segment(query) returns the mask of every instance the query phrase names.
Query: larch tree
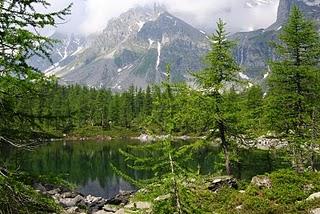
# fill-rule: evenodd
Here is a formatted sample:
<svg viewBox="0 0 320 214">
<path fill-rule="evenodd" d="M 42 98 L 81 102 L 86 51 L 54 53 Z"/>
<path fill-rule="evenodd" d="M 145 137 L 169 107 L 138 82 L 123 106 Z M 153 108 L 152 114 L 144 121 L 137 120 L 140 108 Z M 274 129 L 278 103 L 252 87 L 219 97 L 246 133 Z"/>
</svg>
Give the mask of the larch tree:
<svg viewBox="0 0 320 214">
<path fill-rule="evenodd" d="M 224 111 L 225 99 L 224 95 L 227 89 L 227 84 L 234 82 L 237 82 L 238 77 L 238 73 L 240 69 L 232 54 L 232 49 L 235 44 L 227 39 L 227 33 L 225 29 L 225 24 L 220 18 L 217 24 L 217 29 L 211 38 L 211 49 L 205 58 L 206 68 L 201 71 L 194 74 L 197 82 L 204 92 L 205 96 L 210 97 L 214 103 L 214 109 L 208 109 L 208 111 L 212 111 L 214 115 L 214 120 L 212 126 L 213 132 L 211 137 L 220 139 L 224 154 L 225 160 L 225 166 L 227 174 L 231 175 L 230 151 L 229 150 L 230 144 L 228 140 L 228 133 L 229 125 L 227 121 L 226 114 Z"/>
<path fill-rule="evenodd" d="M 35 109 L 32 109 L 31 105 L 33 101 L 41 99 L 44 95 L 40 89 L 44 86 L 52 84 L 41 72 L 28 65 L 27 60 L 34 55 L 49 57 L 48 51 L 53 41 L 30 30 L 35 29 L 43 28 L 47 26 L 55 26 L 66 15 L 70 14 L 70 6 L 61 11 L 49 13 L 38 12 L 36 9 L 42 6 L 46 8 L 51 5 L 45 0 L 1 0 L 0 3 L 0 144 L 8 144 L 18 147 L 24 147 L 29 138 L 37 139 L 43 137 L 43 132 L 42 134 L 37 123 L 37 118 L 43 117 L 42 110 L 35 113 Z M 30 213 L 59 212 L 59 208 L 55 205 L 53 201 L 43 197 L 32 190 L 25 184 L 26 180 L 21 179 L 18 172 L 12 173 L 8 171 L 7 166 L 0 162 L 0 213 Z"/>
<path fill-rule="evenodd" d="M 26 1 L 6 0 L 0 1 L 0 119 L 0 142 L 4 142 L 13 144 L 14 141 L 19 142 L 30 137 L 37 135 L 36 130 L 35 118 L 42 115 L 33 115 L 32 109 L 27 103 L 26 108 L 17 108 L 17 102 L 23 100 L 30 102 L 35 99 L 41 99 L 42 93 L 38 90 L 43 86 L 52 83 L 39 71 L 26 63 L 30 57 L 37 55 L 43 57 L 49 57 L 49 51 L 54 41 L 35 32 L 43 27 L 54 26 L 66 15 L 70 14 L 70 6 L 61 11 L 49 13 L 38 12 L 35 8 L 43 7 L 47 9 L 50 5 L 46 0 L 30 0 Z M 30 29 L 36 29 L 32 32 Z"/>
<path fill-rule="evenodd" d="M 320 37 L 313 22 L 305 18 L 302 12 L 295 6 L 292 10 L 287 24 L 284 26 L 279 38 L 279 42 L 275 46 L 279 59 L 270 63 L 271 73 L 268 80 L 269 90 L 267 97 L 267 116 L 270 125 L 270 129 L 281 135 L 288 141 L 293 157 L 293 164 L 296 169 L 300 170 L 304 168 L 304 158 L 303 149 L 307 144 L 311 142 L 314 127 L 312 124 L 316 120 L 315 115 L 319 111 L 320 85 L 320 69 L 319 65 L 320 59 Z"/>
</svg>

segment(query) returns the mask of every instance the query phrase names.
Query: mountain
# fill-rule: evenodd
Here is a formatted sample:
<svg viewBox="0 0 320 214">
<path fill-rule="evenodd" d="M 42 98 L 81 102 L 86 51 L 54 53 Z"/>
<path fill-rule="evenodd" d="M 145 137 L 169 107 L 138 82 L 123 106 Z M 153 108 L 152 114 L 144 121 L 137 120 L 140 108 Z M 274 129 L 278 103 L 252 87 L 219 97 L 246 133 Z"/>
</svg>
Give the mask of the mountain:
<svg viewBox="0 0 320 214">
<path fill-rule="evenodd" d="M 148 84 L 162 81 L 166 76 L 166 64 L 171 64 L 172 71 L 171 75 L 173 81 L 188 81 L 188 70 L 200 70 L 202 65 L 201 59 L 208 48 L 208 39 L 204 32 L 202 32 L 167 12 L 162 6 L 155 6 L 154 8 L 146 7 L 139 7 L 132 9 L 116 18 L 109 21 L 107 26 L 101 34 L 95 35 L 89 38 L 85 38 L 74 36 L 64 36 L 60 34 L 53 35 L 53 38 L 63 40 L 61 44 L 54 48 L 52 57 L 55 64 L 51 67 L 49 63 L 41 63 L 41 61 L 33 59 L 31 64 L 45 71 L 46 75 L 55 75 L 60 77 L 61 81 L 68 84 L 78 83 L 92 87 L 98 87 L 110 88 L 114 90 L 124 90 L 133 85 L 140 87 L 146 87 Z"/>
<path fill-rule="evenodd" d="M 245 3 L 247 7 L 252 8 L 253 8 L 260 5 L 268 5 L 274 2 L 276 0 L 249 0 Z"/>
<path fill-rule="evenodd" d="M 297 5 L 304 13 L 308 18 L 315 20 L 319 27 L 320 21 L 320 0 L 280 0 L 278 10 L 277 18 L 276 22 L 266 29 L 262 29 L 254 31 L 248 32 L 243 32 L 237 33 L 231 36 L 232 39 L 236 40 L 238 45 L 235 51 L 235 55 L 238 62 L 245 70 L 244 74 L 245 73 L 249 78 L 259 82 L 265 78 L 268 74 L 267 64 L 270 59 L 275 59 L 276 56 L 270 44 L 271 41 L 276 41 L 280 31 L 282 27 L 287 21 L 290 11 L 293 5 Z"/>
<path fill-rule="evenodd" d="M 46 72 L 50 71 L 54 68 L 58 69 L 64 66 L 69 63 L 73 58 L 74 60 L 74 56 L 78 53 L 85 47 L 87 38 L 83 36 L 77 35 L 70 35 L 62 33 L 56 32 L 50 37 L 56 40 L 58 40 L 57 41 L 49 52 L 52 60 L 54 64 L 52 65 L 50 61 L 37 56 L 33 57 L 30 62 L 31 65 L 37 68 L 42 71 Z"/>
<path fill-rule="evenodd" d="M 209 49 L 209 41 L 206 33 L 195 28 L 178 18 L 167 12 L 164 7 L 157 5 L 153 7 L 140 7 L 134 8 L 108 22 L 107 26 L 102 33 L 85 37 L 77 35 L 67 35 L 60 33 L 53 34 L 52 38 L 63 41 L 55 45 L 52 51 L 52 58 L 54 65 L 38 57 L 32 59 L 30 64 L 45 72 L 47 76 L 54 75 L 59 77 L 62 84 L 80 84 L 98 88 L 110 88 L 115 91 L 124 90 L 133 85 L 143 88 L 152 83 L 158 83 L 166 77 L 166 64 L 171 64 L 172 71 L 171 75 L 172 81 L 192 81 L 188 71 L 195 71 L 202 68 L 202 58 Z M 237 41 L 237 46 L 234 51 L 235 57 L 244 70 L 240 75 L 243 79 L 249 79 L 254 82 L 261 82 L 268 75 L 267 62 L 276 58 L 273 50 L 270 46 L 270 41 L 275 41 L 282 27 L 286 23 L 291 7 L 295 4 L 299 6 L 308 18 L 316 20 L 320 24 L 320 0 L 280 0 L 278 10 L 277 21 L 267 28 L 249 32 L 242 32 L 234 34 L 230 38 Z M 274 0 L 248 0 L 245 4 L 249 7 L 254 7 L 263 4 L 274 4 Z"/>
</svg>

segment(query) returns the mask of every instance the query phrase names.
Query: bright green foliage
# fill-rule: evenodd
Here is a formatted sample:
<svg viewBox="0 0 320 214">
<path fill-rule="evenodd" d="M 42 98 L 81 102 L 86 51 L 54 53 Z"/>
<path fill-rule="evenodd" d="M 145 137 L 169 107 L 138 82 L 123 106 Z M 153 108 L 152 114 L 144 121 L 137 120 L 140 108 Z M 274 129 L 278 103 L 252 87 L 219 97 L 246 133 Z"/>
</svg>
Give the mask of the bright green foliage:
<svg viewBox="0 0 320 214">
<path fill-rule="evenodd" d="M 42 193 L 35 192 L 31 186 L 25 185 L 25 183 L 18 180 L 15 175 L 10 175 L 4 176 L 0 175 L 0 196 L 1 194 L 0 203 L 0 214 L 15 213 L 19 213 L 23 214 L 32 213 L 37 213 L 41 214 L 50 213 L 60 213 L 61 209 L 55 202 L 52 198 L 46 197 L 41 194 Z"/>
<path fill-rule="evenodd" d="M 119 173 L 128 180 L 140 187 L 152 188 L 156 185 L 156 190 L 151 194 L 158 194 L 158 196 L 168 195 L 169 197 L 164 200 L 160 200 L 153 205 L 153 213 L 203 213 L 203 210 L 199 204 L 195 195 L 196 192 L 188 185 L 188 180 L 196 176 L 196 169 L 192 169 L 187 163 L 197 152 L 203 145 L 202 141 L 193 144 L 181 146 L 175 145 L 170 136 L 173 132 L 177 130 L 177 125 L 178 117 L 183 115 L 178 113 L 185 109 L 182 105 L 181 98 L 181 92 L 188 88 L 186 86 L 174 85 L 170 83 L 170 67 L 168 64 L 167 69 L 167 79 L 161 84 L 162 88 L 155 87 L 153 101 L 153 109 L 151 114 L 148 119 L 150 123 L 157 124 L 160 130 L 169 135 L 168 139 L 157 143 L 140 146 L 131 146 L 129 151 L 119 150 L 125 158 L 129 168 L 140 171 L 146 171 L 150 173 L 150 177 L 140 180 L 136 180 L 124 174 L 114 167 L 115 171 Z M 150 201 L 154 198 L 148 198 Z"/>
<path fill-rule="evenodd" d="M 312 22 L 304 18 L 302 12 L 296 7 L 294 7 L 288 23 L 284 28 L 280 36 L 281 43 L 276 45 L 277 51 L 281 60 L 270 63 L 272 72 L 269 78 L 269 85 L 270 89 L 268 97 L 270 101 L 270 114 L 269 118 L 273 120 L 272 127 L 280 131 L 289 132 L 289 129 L 302 136 L 305 125 L 309 123 L 310 119 L 310 112 L 316 101 L 319 96 L 319 72 L 320 44 L 320 38 Z"/>
<path fill-rule="evenodd" d="M 272 187 L 270 188 L 259 188 L 252 184 L 250 184 L 242 188 L 246 192 L 241 193 L 237 190 L 226 188 L 222 189 L 218 194 L 214 194 L 210 199 L 211 203 L 211 209 L 223 214 L 235 213 L 244 214 L 253 214 L 257 213 L 266 214 L 298 214 L 296 213 L 309 214 L 311 209 L 318 208 L 319 200 L 307 201 L 305 200 L 312 194 L 320 191 L 319 173 L 310 172 L 302 174 L 299 174 L 290 170 L 280 170 L 267 175 L 271 179 Z"/>
<path fill-rule="evenodd" d="M 0 3 L 0 80 L 0 142 L 6 142 L 15 141 L 15 139 L 23 140 L 32 137 L 34 138 L 41 137 L 43 134 L 34 119 L 42 117 L 40 108 L 38 112 L 32 112 L 30 105 L 38 101 L 43 97 L 45 92 L 40 90 L 45 85 L 51 84 L 42 74 L 31 67 L 27 64 L 27 60 L 33 55 L 39 55 L 44 57 L 48 57 L 48 51 L 54 41 L 39 35 L 28 30 L 28 28 L 42 28 L 48 26 L 53 26 L 66 15 L 70 14 L 70 6 L 63 10 L 58 12 L 48 13 L 40 13 L 35 10 L 35 7 L 47 7 L 51 5 L 43 0 L 18 1 L 12 0 L 2 0 Z"/>
<path fill-rule="evenodd" d="M 263 91 L 261 87 L 257 85 L 254 86 L 249 88 L 241 94 L 242 98 L 241 105 L 241 111 L 240 113 L 242 117 L 240 122 L 243 124 L 243 129 L 245 129 L 245 133 L 249 136 L 253 136 L 253 137 L 261 135 L 262 134 L 264 125 L 262 120 L 263 116 L 263 103 L 264 105 Z"/>
<path fill-rule="evenodd" d="M 194 134 L 201 135 L 209 131 L 214 120 L 214 115 L 212 112 L 214 108 L 214 102 L 211 100 L 202 96 L 202 93 L 194 90 L 185 84 L 172 84 L 168 88 L 156 86 L 150 87 L 144 90 L 132 88 L 122 93 L 114 93 L 109 90 L 103 89 L 99 90 L 80 86 L 69 86 L 45 85 L 37 90 L 47 96 L 36 99 L 19 99 L 15 100 L 15 107 L 17 112 L 22 111 L 28 111 L 32 115 L 40 115 L 32 119 L 40 131 L 51 133 L 57 137 L 63 134 L 76 135 L 83 133 L 84 136 L 89 137 L 93 135 L 103 135 L 108 131 L 113 131 L 118 129 L 126 129 L 137 133 L 142 132 L 146 132 L 154 134 L 167 134 L 171 132 L 177 134 Z M 229 104 L 233 104 L 231 99 Z M 87 130 L 87 134 L 82 131 Z"/>
<path fill-rule="evenodd" d="M 235 60 L 232 54 L 232 49 L 235 44 L 227 39 L 228 35 L 225 30 L 225 23 L 220 19 L 218 20 L 216 33 L 210 38 L 211 45 L 211 49 L 205 58 L 205 64 L 208 66 L 203 70 L 194 74 L 200 86 L 204 89 L 208 90 L 212 93 L 219 93 L 219 91 L 225 89 L 225 83 L 230 82 L 237 81 L 237 73 L 240 69 Z"/>
<path fill-rule="evenodd" d="M 148 195 L 144 195 L 140 200 L 149 200 L 153 201 L 156 197 L 166 195 L 170 197 L 163 200 L 156 201 L 153 206 L 153 213 L 203 213 L 203 208 L 200 203 L 199 198 L 195 197 L 197 193 L 193 188 L 191 184 L 192 178 L 197 179 L 196 169 L 191 168 L 187 163 L 199 149 L 203 147 L 204 143 L 201 141 L 188 145 L 181 146 L 177 145 L 169 139 L 163 141 L 142 146 L 133 146 L 127 151 L 119 150 L 125 158 L 129 168 L 140 171 L 145 171 L 150 172 L 150 177 L 140 180 L 136 180 L 123 174 L 116 169 L 117 172 L 141 188 L 145 188 L 149 191 L 151 191 Z M 140 197 L 138 194 L 137 199 Z"/>
<path fill-rule="evenodd" d="M 37 29 L 56 25 L 57 21 L 62 20 L 64 16 L 70 14 L 70 9 L 71 5 L 62 11 L 50 13 L 40 13 L 35 10 L 36 7 L 47 7 L 51 5 L 44 0 L 29 0 L 25 1 L 7 0 L 1 0 L 0 3 L 0 143 L 10 144 L 16 147 L 24 147 L 30 138 L 37 140 L 49 135 L 40 126 L 41 122 L 46 119 L 46 113 L 44 109 L 42 100 L 47 93 L 42 89 L 52 87 L 52 81 L 48 79 L 40 72 L 31 67 L 27 64 L 27 60 L 34 55 L 38 55 L 44 57 L 48 57 L 48 51 L 54 41 L 27 30 L 31 28 Z M 6 170 L 2 163 L 0 163 L 0 213 L 38 213 L 59 212 L 58 206 L 51 200 L 34 191 L 31 187 L 22 182 L 18 179 L 19 173 L 12 174 Z M 33 108 L 36 102 L 38 103 L 37 108 Z"/>
<path fill-rule="evenodd" d="M 214 103 L 213 109 L 206 109 L 214 113 L 214 121 L 210 126 L 213 130 L 210 137 L 214 139 L 217 138 L 221 139 L 221 144 L 223 148 L 225 160 L 226 161 L 225 165 L 227 173 L 231 175 L 230 157 L 229 150 L 231 137 L 236 135 L 237 129 L 232 125 L 237 121 L 233 110 L 236 110 L 229 104 L 234 105 L 226 100 L 229 95 L 236 97 L 235 93 L 228 94 L 227 89 L 227 85 L 237 81 L 237 73 L 240 69 L 235 60 L 232 54 L 232 47 L 234 46 L 233 42 L 227 41 L 227 34 L 225 30 L 225 23 L 220 19 L 217 24 L 216 34 L 211 37 L 211 49 L 204 59 L 207 66 L 205 69 L 195 74 L 194 75 L 201 89 L 203 89 L 205 96 Z"/>
<path fill-rule="evenodd" d="M 276 50 L 280 57 L 278 61 L 274 61 L 270 65 L 272 71 L 268 81 L 270 89 L 267 98 L 267 110 L 266 112 L 269 126 L 269 130 L 273 130 L 287 138 L 292 146 L 294 147 L 292 151 L 294 156 L 300 160 L 295 160 L 295 165 L 301 164 L 302 160 L 298 156 L 305 156 L 301 152 L 301 144 L 305 144 L 312 139 L 312 127 L 313 121 L 318 119 L 314 117 L 315 113 L 319 112 L 319 105 L 318 101 L 320 97 L 320 67 L 319 63 L 320 57 L 320 37 L 313 22 L 305 19 L 301 11 L 295 6 L 291 13 L 287 24 L 280 35 L 280 43 L 276 45 Z"/>
</svg>

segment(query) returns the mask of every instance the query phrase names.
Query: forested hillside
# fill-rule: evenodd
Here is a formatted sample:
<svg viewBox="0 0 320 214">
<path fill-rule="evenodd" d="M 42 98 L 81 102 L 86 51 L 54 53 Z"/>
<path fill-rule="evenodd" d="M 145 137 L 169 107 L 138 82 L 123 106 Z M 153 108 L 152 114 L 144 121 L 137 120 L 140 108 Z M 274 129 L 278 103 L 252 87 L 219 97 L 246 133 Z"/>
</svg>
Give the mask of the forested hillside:
<svg viewBox="0 0 320 214">
<path fill-rule="evenodd" d="M 115 129 L 128 129 L 133 130 L 136 135 L 140 133 L 157 134 L 167 134 L 169 129 L 166 124 L 171 124 L 170 130 L 179 135 L 195 134 L 199 136 L 205 134 L 211 129 L 209 124 L 212 124 L 214 111 L 213 112 L 212 102 L 202 97 L 202 91 L 197 91 L 184 84 L 174 85 L 170 85 L 170 91 L 165 91 L 163 87 L 155 85 L 144 90 L 131 87 L 128 91 L 121 93 L 114 93 L 109 90 L 89 88 L 81 86 L 60 86 L 56 84 L 54 87 L 44 86 L 40 91 L 45 97 L 31 99 L 27 97 L 24 99 L 17 99 L 14 104 L 16 112 L 21 112 L 32 115 L 42 115 L 41 118 L 34 117 L 34 128 L 42 132 L 47 131 L 51 132 L 56 137 L 60 137 L 64 134 L 68 135 L 83 129 L 88 131 L 88 137 L 90 130 L 99 135 L 103 133 L 103 131 Z M 240 93 L 234 90 L 226 94 L 228 102 L 230 108 L 235 109 L 232 113 L 235 117 L 239 117 L 239 127 L 243 125 L 246 130 L 253 128 L 257 131 L 262 128 L 262 115 L 263 93 L 262 89 L 258 85 L 245 90 Z M 82 137 L 86 137 L 86 134 L 82 132 Z M 12 124 L 13 128 L 18 124 Z M 169 114 L 169 107 L 171 110 Z"/>
</svg>

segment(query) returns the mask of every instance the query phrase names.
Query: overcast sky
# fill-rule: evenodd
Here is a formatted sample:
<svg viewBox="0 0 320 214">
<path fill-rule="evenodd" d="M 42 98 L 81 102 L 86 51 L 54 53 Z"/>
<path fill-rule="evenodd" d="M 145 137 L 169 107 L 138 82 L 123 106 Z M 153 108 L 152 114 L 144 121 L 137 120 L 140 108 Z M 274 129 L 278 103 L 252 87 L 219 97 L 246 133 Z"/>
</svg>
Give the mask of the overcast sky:
<svg viewBox="0 0 320 214">
<path fill-rule="evenodd" d="M 157 0 L 157 2 L 166 5 L 169 12 L 181 18 L 196 27 L 201 28 L 204 30 L 212 29 L 215 25 L 216 20 L 220 17 L 224 19 L 228 24 L 230 31 L 245 31 L 267 27 L 275 21 L 279 0 Z M 71 2 L 73 2 L 72 15 L 67 18 L 67 23 L 58 27 L 59 29 L 66 32 L 83 33 L 88 34 L 102 31 L 110 18 L 118 16 L 122 13 L 135 6 L 140 5 L 153 4 L 154 0 L 49 0 L 52 4 L 52 9 L 57 9 L 62 8 Z M 251 1 L 266 2 L 270 1 L 271 3 L 266 5 L 262 3 L 254 8 L 250 8 L 246 3 Z"/>
</svg>

